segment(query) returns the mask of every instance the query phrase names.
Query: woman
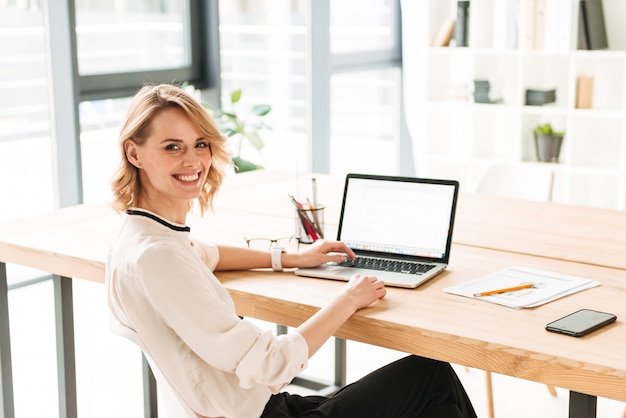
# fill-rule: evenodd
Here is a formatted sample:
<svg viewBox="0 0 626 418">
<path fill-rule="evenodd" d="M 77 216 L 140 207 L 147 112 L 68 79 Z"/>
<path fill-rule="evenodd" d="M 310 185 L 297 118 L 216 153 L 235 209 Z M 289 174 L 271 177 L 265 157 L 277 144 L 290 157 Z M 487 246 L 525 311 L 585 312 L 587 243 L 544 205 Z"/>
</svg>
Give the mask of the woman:
<svg viewBox="0 0 626 418">
<path fill-rule="evenodd" d="M 199 416 L 252 417 L 370 417 L 475 417 L 473 408 L 461 384 L 449 364 L 413 356 L 395 362 L 346 387 L 330 398 L 316 396 L 302 397 L 279 391 L 305 368 L 308 360 L 352 314 L 385 296 L 384 283 L 375 277 L 354 276 L 327 305 L 288 335 L 276 336 L 239 317 L 228 293 L 212 271 L 260 268 L 307 267 L 355 256 L 344 243 L 319 241 L 300 252 L 277 254 L 273 260 L 270 252 L 208 244 L 190 239 L 190 229 L 185 226 L 186 216 L 195 201 L 202 213 L 212 207 L 212 202 L 231 160 L 225 142 L 211 117 L 195 99 L 174 85 L 156 85 L 143 87 L 133 99 L 120 135 L 121 164 L 112 182 L 115 209 L 125 213 L 120 233 L 109 254 L 106 271 L 109 304 L 115 324 L 130 330 L 148 356 L 152 358 L 180 398 Z"/>
</svg>

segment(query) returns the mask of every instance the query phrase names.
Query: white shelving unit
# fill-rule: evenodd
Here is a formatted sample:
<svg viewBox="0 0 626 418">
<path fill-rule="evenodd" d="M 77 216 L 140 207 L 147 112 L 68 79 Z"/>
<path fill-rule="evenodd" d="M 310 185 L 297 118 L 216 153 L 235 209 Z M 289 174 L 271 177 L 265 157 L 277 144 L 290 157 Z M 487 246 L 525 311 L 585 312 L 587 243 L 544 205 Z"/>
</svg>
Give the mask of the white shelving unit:
<svg viewBox="0 0 626 418">
<path fill-rule="evenodd" d="M 554 201 L 575 204 L 622 209 L 626 206 L 626 34 L 626 2 L 622 0 L 602 0 L 609 48 L 601 50 L 577 50 L 579 0 L 546 0 L 546 25 L 543 48 L 527 48 L 523 37 L 528 36 L 525 8 L 531 0 L 470 0 L 469 47 L 432 47 L 442 23 L 448 18 L 456 18 L 456 1 L 429 0 L 403 1 L 403 47 L 407 120 L 414 142 L 418 175 L 458 179 L 466 190 L 470 190 L 478 176 L 489 162 L 497 160 L 522 164 L 550 164 L 555 170 Z M 566 130 L 559 163 L 537 162 L 533 133 L 534 125 L 549 122 L 557 130 Z M 593 77 L 592 109 L 576 109 L 577 79 L 581 76 Z M 527 88 L 556 89 L 556 102 L 541 106 L 525 106 L 525 92 Z M 473 103 L 474 79 L 487 79 L 491 85 L 491 98 L 502 98 L 501 102 L 494 104 Z"/>
</svg>

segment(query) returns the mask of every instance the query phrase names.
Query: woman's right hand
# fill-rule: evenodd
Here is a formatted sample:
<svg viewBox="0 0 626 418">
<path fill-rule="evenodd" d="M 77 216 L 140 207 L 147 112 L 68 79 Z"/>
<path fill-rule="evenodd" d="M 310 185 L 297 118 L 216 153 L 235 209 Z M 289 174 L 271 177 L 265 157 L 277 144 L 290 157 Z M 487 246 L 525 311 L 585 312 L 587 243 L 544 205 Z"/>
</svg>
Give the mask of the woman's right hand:
<svg viewBox="0 0 626 418">
<path fill-rule="evenodd" d="M 383 281 L 373 276 L 368 276 L 354 275 L 341 289 L 337 295 L 331 300 L 329 304 L 318 311 L 310 318 L 298 327 L 297 331 L 306 339 L 309 351 L 309 357 L 313 355 L 343 324 L 347 320 L 358 310 L 365 307 L 382 298 L 386 295 L 386 289 Z"/>
<path fill-rule="evenodd" d="M 383 298 L 386 294 L 385 285 L 383 281 L 374 276 L 362 276 L 357 274 L 353 276 L 341 290 L 338 296 L 341 298 L 345 298 L 353 304 L 355 311 L 368 306 L 374 302 Z"/>
</svg>

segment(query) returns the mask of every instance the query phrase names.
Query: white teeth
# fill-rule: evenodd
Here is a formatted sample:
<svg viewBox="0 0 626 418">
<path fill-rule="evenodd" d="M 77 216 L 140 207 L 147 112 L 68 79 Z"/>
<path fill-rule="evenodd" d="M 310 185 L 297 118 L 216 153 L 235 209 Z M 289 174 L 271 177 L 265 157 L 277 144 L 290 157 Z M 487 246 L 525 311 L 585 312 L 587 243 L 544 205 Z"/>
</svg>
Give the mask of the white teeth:
<svg viewBox="0 0 626 418">
<path fill-rule="evenodd" d="M 192 182 L 198 179 L 199 177 L 198 173 L 194 174 L 196 175 L 185 175 L 187 176 L 180 175 L 176 178 L 184 182 Z"/>
</svg>

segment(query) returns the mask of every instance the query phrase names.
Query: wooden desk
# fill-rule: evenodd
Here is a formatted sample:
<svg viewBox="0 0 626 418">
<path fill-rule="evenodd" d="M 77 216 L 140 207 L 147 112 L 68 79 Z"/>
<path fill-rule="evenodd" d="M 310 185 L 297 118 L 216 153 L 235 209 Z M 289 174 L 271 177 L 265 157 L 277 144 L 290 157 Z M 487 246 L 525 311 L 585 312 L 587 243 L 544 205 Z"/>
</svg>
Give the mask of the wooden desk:
<svg viewBox="0 0 626 418">
<path fill-rule="evenodd" d="M 473 246 L 617 268 L 626 269 L 626 213 L 620 210 L 604 209 L 554 203 L 548 203 L 469 193 L 460 193 L 453 239 L 455 243 Z M 246 192 L 237 194 L 229 193 L 219 197 L 215 210 L 221 214 L 224 209 L 249 209 L 253 206 L 255 212 L 288 216 L 292 208 L 285 196 L 287 190 L 295 191 L 296 183 L 293 178 L 277 172 L 262 172 L 256 181 L 262 184 L 253 186 L 242 177 L 229 178 L 223 187 Z M 335 237 L 344 184 L 344 179 L 317 174 L 319 201 L 326 205 L 326 223 L 330 229 L 326 236 Z"/>
<path fill-rule="evenodd" d="M 460 197 L 454 236 L 454 242 L 475 246 L 516 252 L 552 258 L 626 269 L 626 212 L 618 210 L 593 208 L 579 206 L 522 200 L 474 194 L 464 194 Z"/>
<path fill-rule="evenodd" d="M 623 360 L 623 348 L 626 344 L 626 331 L 621 323 L 626 314 L 624 279 L 625 270 L 608 257 L 578 259 L 583 241 L 568 242 L 569 229 L 552 225 L 550 241 L 558 244 L 543 244 L 544 236 L 535 237 L 537 244 L 533 245 L 532 235 L 502 214 L 503 206 L 491 206 L 492 198 L 462 195 L 450 266 L 446 272 L 415 290 L 389 288 L 387 297 L 370 308 L 360 311 L 338 331 L 336 336 L 569 389 L 575 394 L 571 401 L 584 403 L 590 398 L 577 393 L 626 401 L 626 364 Z M 61 308 L 67 309 L 67 291 L 68 277 L 103 282 L 106 251 L 116 232 L 120 217 L 104 206 L 77 206 L 38 217 L 0 226 L 0 262 L 21 264 L 57 274 Z M 193 235 L 224 243 L 244 245 L 242 236 L 292 233 L 294 226 L 293 211 L 285 194 L 292 192 L 293 182 L 271 172 L 250 174 L 248 179 L 240 175 L 226 182 L 216 202 L 216 214 L 190 220 Z M 327 302 L 342 284 L 337 282 L 303 278 L 289 272 L 251 271 L 218 274 L 234 298 L 239 314 L 295 327 Z M 511 265 L 523 265 L 600 280 L 603 285 L 533 309 L 517 310 L 445 293 L 442 289 Z M 581 307 L 600 309 L 618 314 L 618 322 L 589 336 L 576 339 L 546 332 L 544 324 Z M 335 230 L 343 182 L 319 175 L 320 202 L 327 204 L 326 231 L 330 238 Z M 602 229 L 618 237 L 625 234 L 603 224 L 606 211 L 596 218 L 595 210 L 567 206 L 567 219 L 583 219 L 597 226 L 589 229 L 590 243 L 609 248 L 620 246 L 611 238 L 606 245 L 594 231 Z M 71 313 L 59 312 L 60 338 L 66 351 L 60 361 L 73 364 Z M 596 412 L 570 406 L 570 417 L 594 417 Z M 509 223 L 516 229 L 507 234 L 481 229 Z M 5 373 L 7 348 L 2 345 L 3 389 L 10 385 Z M 532 215 L 550 212 L 554 206 L 538 203 Z M 521 203 L 506 199 L 499 202 L 511 211 Z M 516 219 L 523 224 L 529 223 L 529 213 L 521 211 Z M 71 402 L 71 384 L 60 393 Z M 8 314 L 0 314 L 0 332 L 5 321 L 8 329 Z M 542 245 L 556 253 L 544 252 Z M 8 394 L 3 390 L 5 406 Z M 593 254 L 603 253 L 603 247 Z"/>
</svg>

